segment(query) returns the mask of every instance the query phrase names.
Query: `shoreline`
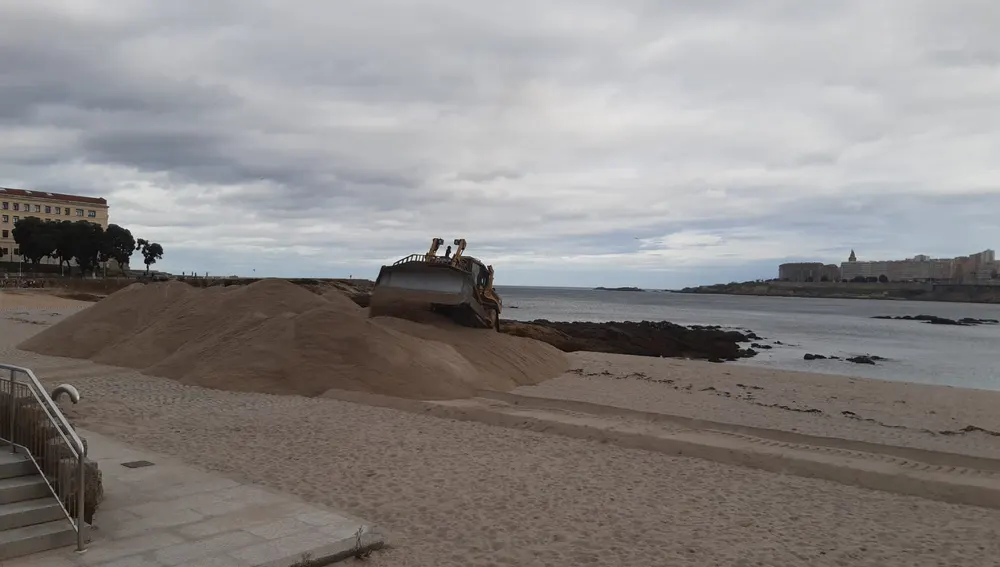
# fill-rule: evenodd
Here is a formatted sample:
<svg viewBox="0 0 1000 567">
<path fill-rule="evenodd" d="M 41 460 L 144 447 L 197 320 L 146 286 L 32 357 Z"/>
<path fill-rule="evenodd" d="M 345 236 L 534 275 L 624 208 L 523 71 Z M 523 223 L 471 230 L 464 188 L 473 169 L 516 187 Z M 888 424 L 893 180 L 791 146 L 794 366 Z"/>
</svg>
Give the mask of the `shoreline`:
<svg viewBox="0 0 1000 567">
<path fill-rule="evenodd" d="M 993 410 L 1000 397 L 955 388 L 768 370 L 748 366 L 598 353 L 570 353 L 570 373 L 505 395 L 443 402 L 382 398 L 356 392 L 331 392 L 329 397 L 282 396 L 208 389 L 82 360 L 45 356 L 18 350 L 13 346 L 87 303 L 73 308 L 13 308 L 0 322 L 0 358 L 35 369 L 46 386 L 68 382 L 81 389 L 82 402 L 65 408 L 70 419 L 81 427 L 242 480 L 253 482 L 370 519 L 392 534 L 393 547 L 368 558 L 379 567 L 602 564 L 797 565 L 879 564 L 888 567 L 921 564 L 984 565 L 1000 552 L 1000 510 L 952 503 L 970 498 L 931 493 L 915 481 L 878 489 L 852 473 L 858 442 L 905 448 L 895 458 L 919 457 L 929 451 L 969 455 L 960 464 L 980 468 L 974 476 L 950 475 L 992 483 L 991 459 L 1000 459 L 1000 438 L 980 432 L 943 436 L 922 432 L 975 425 L 1000 431 L 1000 419 Z M 690 440 L 712 428 L 715 421 L 788 433 L 788 437 L 758 445 L 751 453 L 727 451 L 679 456 L 668 446 L 639 442 L 655 434 Z M 797 449 L 784 442 L 806 440 L 817 431 L 846 448 L 813 450 L 813 457 L 831 463 L 817 479 L 806 469 L 782 465 Z M 659 421 L 641 420 L 614 407 L 654 412 Z M 527 405 L 525 395 L 544 405 L 566 405 L 557 413 Z M 572 402 L 572 398 L 597 398 L 603 410 Z M 932 474 L 942 475 L 952 460 L 942 460 Z M 268 447 L 264 453 L 244 450 L 248 446 Z M 837 415 L 846 408 L 862 419 Z M 675 427 L 674 416 L 690 417 Z M 879 459 L 876 466 L 897 466 Z"/>
<path fill-rule="evenodd" d="M 705 295 L 719 295 L 833 299 L 939 302 L 944 303 L 1000 304 L 1000 286 L 971 284 L 912 284 L 824 283 L 762 282 L 745 282 L 732 284 L 717 284 L 691 287 L 669 291 L 673 293 Z"/>
</svg>

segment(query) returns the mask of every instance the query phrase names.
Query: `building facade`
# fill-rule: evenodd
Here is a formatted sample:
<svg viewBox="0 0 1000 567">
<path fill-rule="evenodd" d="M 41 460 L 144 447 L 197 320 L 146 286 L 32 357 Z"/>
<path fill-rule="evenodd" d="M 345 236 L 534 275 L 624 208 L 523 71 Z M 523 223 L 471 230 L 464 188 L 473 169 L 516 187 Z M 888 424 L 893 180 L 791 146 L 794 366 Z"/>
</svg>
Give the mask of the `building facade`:
<svg viewBox="0 0 1000 567">
<path fill-rule="evenodd" d="M 35 217 L 45 220 L 64 221 L 74 221 L 84 220 L 98 224 L 106 229 L 109 221 L 109 207 L 105 199 L 40 191 L 4 188 L 0 187 L 0 253 L 0 262 L 19 262 L 23 261 L 12 233 L 16 222 L 22 218 Z M 54 259 L 45 258 L 42 263 L 59 263 Z"/>
<path fill-rule="evenodd" d="M 841 264 L 841 278 L 850 281 L 858 277 L 880 279 L 884 276 L 890 282 L 913 282 L 944 281 L 962 283 L 984 283 L 997 279 L 998 266 L 993 250 L 986 250 L 976 254 L 948 259 L 934 259 L 922 254 L 903 260 L 879 261 L 858 261 L 853 250 L 848 261 Z"/>
<path fill-rule="evenodd" d="M 816 261 L 815 263 L 787 263 L 779 265 L 779 274 L 778 279 L 782 281 L 797 282 L 815 282 L 828 281 L 833 282 L 840 281 L 841 277 L 841 270 L 836 265 L 830 264 L 825 265 Z"/>
</svg>

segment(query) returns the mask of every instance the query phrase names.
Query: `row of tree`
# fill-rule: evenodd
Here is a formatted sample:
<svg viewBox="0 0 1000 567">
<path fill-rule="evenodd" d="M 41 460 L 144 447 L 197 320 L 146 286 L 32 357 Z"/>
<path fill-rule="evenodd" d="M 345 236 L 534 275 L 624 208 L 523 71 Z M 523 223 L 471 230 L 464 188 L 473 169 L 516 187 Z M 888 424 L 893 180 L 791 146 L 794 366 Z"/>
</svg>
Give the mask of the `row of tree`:
<svg viewBox="0 0 1000 567">
<path fill-rule="evenodd" d="M 98 224 L 83 220 L 74 222 L 68 221 L 43 220 L 36 217 L 24 217 L 14 224 L 13 235 L 23 259 L 37 266 L 46 257 L 60 260 L 60 267 L 65 263 L 68 268 L 74 259 L 82 273 L 93 273 L 97 267 L 111 260 L 117 261 L 122 268 L 127 267 L 134 252 L 140 251 L 148 274 L 149 267 L 163 257 L 163 249 L 160 244 L 143 239 L 135 239 L 129 230 L 112 223 L 105 229 Z M 12 252 L 5 248 L 0 248 L 0 259 Z"/>
</svg>

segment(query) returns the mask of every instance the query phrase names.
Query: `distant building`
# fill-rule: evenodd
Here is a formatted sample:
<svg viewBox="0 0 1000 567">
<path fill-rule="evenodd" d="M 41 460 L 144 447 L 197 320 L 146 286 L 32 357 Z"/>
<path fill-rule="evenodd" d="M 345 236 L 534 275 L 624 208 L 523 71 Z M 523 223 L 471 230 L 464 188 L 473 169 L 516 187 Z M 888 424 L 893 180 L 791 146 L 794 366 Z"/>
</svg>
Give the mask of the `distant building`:
<svg viewBox="0 0 1000 567">
<path fill-rule="evenodd" d="M 841 277 L 841 270 L 836 265 L 830 264 L 817 263 L 787 263 L 779 265 L 779 274 L 778 279 L 782 281 L 801 282 L 840 281 Z"/>
<path fill-rule="evenodd" d="M 877 261 L 858 261 L 853 249 L 848 261 L 841 264 L 841 278 L 848 281 L 860 278 L 870 278 L 883 279 L 894 282 L 911 282 L 944 281 L 963 283 L 982 283 L 997 279 L 998 266 L 993 250 L 987 250 L 973 255 L 948 259 L 934 259 L 924 255 L 919 255 L 903 260 Z"/>
<path fill-rule="evenodd" d="M 107 202 L 104 198 L 98 198 L 31 190 L 13 189 L 0 187 L 0 251 L 4 252 L 0 257 L 0 261 L 9 262 L 20 262 L 22 259 L 13 236 L 14 225 L 22 218 L 37 217 L 44 220 L 69 221 L 85 220 L 100 225 L 106 229 L 108 225 L 109 209 Z M 59 261 L 45 258 L 42 263 L 57 263 Z"/>
</svg>

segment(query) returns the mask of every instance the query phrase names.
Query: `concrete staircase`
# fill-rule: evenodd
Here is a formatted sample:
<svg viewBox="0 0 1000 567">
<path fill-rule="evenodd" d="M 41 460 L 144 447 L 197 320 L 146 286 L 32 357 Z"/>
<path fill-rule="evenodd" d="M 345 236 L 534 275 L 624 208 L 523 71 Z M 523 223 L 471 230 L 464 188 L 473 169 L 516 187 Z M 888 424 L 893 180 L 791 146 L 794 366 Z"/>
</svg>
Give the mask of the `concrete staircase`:
<svg viewBox="0 0 1000 567">
<path fill-rule="evenodd" d="M 75 544 L 76 532 L 34 464 L 22 454 L 12 454 L 8 445 L 0 447 L 0 561 Z"/>
</svg>

